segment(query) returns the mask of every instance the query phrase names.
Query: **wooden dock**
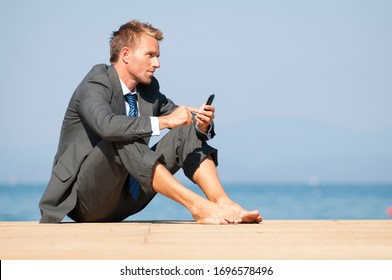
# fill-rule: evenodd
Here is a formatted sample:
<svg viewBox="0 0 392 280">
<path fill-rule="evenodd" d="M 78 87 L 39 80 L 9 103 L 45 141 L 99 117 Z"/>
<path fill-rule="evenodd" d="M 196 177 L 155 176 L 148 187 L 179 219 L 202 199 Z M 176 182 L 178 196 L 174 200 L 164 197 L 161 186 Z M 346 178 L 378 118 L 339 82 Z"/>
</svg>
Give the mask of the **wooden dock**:
<svg viewBox="0 0 392 280">
<path fill-rule="evenodd" d="M 86 223 L 40 224 L 36 222 L 0 222 L 0 260 L 72 260 L 177 260 L 244 260 L 248 259 L 283 260 L 392 260 L 392 220 L 346 220 L 342 221 L 306 220 L 272 220 L 257 224 L 221 225 L 200 225 L 185 221 L 144 221 L 113 223 Z"/>
</svg>

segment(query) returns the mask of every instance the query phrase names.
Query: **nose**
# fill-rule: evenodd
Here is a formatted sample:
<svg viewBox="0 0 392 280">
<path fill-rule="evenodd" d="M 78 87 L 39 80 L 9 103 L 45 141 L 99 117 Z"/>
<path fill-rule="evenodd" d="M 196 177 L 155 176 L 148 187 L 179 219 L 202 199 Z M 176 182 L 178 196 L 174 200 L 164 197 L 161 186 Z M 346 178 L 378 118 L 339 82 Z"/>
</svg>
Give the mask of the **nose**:
<svg viewBox="0 0 392 280">
<path fill-rule="evenodd" d="M 152 66 L 155 68 L 159 68 L 160 67 L 160 63 L 158 57 L 155 57 L 153 61 Z"/>
</svg>

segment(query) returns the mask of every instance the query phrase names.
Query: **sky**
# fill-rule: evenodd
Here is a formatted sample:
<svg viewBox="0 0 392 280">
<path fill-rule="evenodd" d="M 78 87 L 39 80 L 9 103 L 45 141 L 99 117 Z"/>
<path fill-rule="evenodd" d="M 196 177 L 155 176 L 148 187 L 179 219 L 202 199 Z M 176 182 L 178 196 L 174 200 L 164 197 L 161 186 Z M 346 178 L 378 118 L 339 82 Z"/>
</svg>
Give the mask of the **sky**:
<svg viewBox="0 0 392 280">
<path fill-rule="evenodd" d="M 178 104 L 199 107 L 212 92 L 215 96 L 216 117 L 215 122 L 217 135 L 209 144 L 219 149 L 219 173 L 222 181 L 255 182 L 306 182 L 313 184 L 324 182 L 392 182 L 392 2 L 387 0 L 269 1 L 260 0 L 176 1 L 169 0 L 161 1 L 39 1 L 16 0 L 0 2 L 0 56 L 2 64 L 0 90 L 0 182 L 12 184 L 21 183 L 44 183 L 48 181 L 58 142 L 61 123 L 69 100 L 74 90 L 94 64 L 109 63 L 109 40 L 111 33 L 124 23 L 132 19 L 148 22 L 163 31 L 165 39 L 160 43 L 161 57 L 161 68 L 155 72 L 162 92 Z M 186 180 L 180 173 L 178 179 Z"/>
</svg>

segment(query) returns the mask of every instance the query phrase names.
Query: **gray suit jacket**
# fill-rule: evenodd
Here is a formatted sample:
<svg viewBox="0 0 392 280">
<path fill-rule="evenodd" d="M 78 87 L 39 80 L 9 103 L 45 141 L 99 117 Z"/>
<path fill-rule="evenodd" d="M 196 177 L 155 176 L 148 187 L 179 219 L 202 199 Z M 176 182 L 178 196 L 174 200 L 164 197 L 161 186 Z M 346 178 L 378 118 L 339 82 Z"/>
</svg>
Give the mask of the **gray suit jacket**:
<svg viewBox="0 0 392 280">
<path fill-rule="evenodd" d="M 67 109 L 62 126 L 58 148 L 54 161 L 51 177 L 47 187 L 39 204 L 42 216 L 40 222 L 45 223 L 59 223 L 72 210 L 76 202 L 76 191 L 72 187 L 82 164 L 92 150 L 101 140 L 114 141 L 129 141 L 144 138 L 148 140 L 152 133 L 150 116 L 158 116 L 170 114 L 177 106 L 160 92 L 158 82 L 154 77 L 150 85 L 141 85 L 137 87 L 140 117 L 134 118 L 125 116 L 125 104 L 119 78 L 115 68 L 111 65 L 100 64 L 93 67 L 74 92 Z M 200 137 L 205 137 L 200 133 Z"/>
</svg>

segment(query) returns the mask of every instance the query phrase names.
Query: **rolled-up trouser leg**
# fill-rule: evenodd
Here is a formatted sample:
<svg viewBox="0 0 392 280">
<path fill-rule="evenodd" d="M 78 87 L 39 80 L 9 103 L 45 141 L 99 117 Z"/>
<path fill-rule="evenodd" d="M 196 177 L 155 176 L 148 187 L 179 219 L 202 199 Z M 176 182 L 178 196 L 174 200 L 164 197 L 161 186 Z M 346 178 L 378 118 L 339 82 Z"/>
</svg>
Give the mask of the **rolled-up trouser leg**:
<svg viewBox="0 0 392 280">
<path fill-rule="evenodd" d="M 165 161 L 164 165 L 172 174 L 176 173 L 181 168 L 183 169 L 184 173 L 189 179 L 193 181 L 193 175 L 203 160 L 210 154 L 216 165 L 218 164 L 217 157 L 217 150 L 198 138 L 196 132 L 194 125 L 183 126 L 173 129 L 162 138 L 152 149 L 163 154 Z"/>
</svg>

